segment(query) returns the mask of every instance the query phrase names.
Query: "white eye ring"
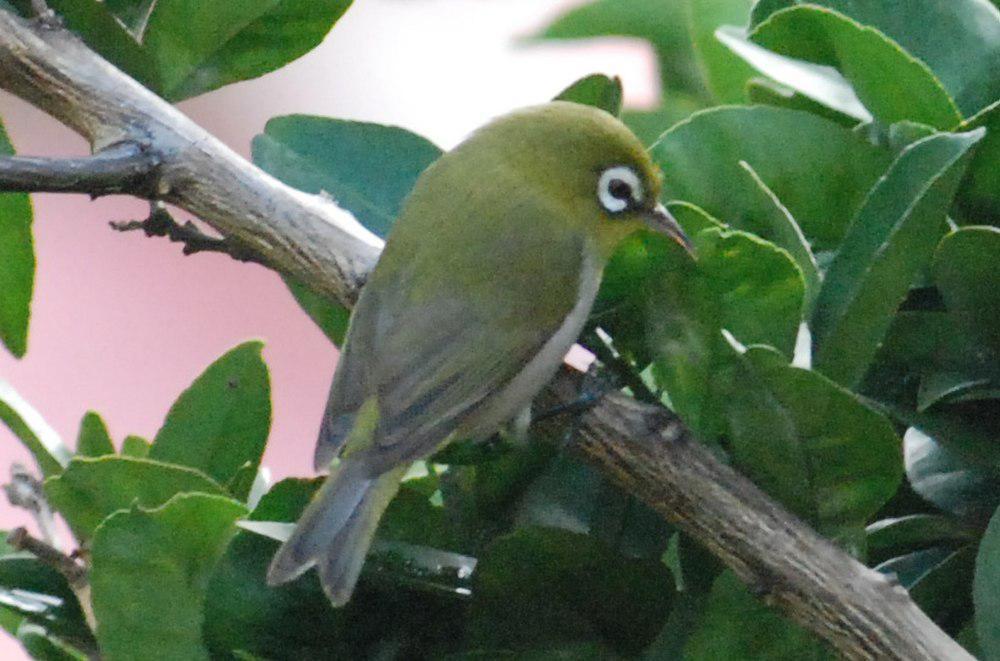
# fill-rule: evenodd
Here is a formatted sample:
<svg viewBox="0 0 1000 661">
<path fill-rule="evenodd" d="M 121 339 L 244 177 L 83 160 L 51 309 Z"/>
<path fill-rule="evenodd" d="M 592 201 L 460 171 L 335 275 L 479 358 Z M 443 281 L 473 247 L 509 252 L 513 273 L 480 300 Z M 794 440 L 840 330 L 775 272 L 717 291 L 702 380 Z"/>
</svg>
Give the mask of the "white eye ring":
<svg viewBox="0 0 1000 661">
<path fill-rule="evenodd" d="M 641 181 L 633 169 L 627 166 L 616 166 L 606 169 L 600 176 L 598 183 L 598 198 L 603 208 L 610 213 L 619 213 L 642 202 L 644 194 Z"/>
</svg>

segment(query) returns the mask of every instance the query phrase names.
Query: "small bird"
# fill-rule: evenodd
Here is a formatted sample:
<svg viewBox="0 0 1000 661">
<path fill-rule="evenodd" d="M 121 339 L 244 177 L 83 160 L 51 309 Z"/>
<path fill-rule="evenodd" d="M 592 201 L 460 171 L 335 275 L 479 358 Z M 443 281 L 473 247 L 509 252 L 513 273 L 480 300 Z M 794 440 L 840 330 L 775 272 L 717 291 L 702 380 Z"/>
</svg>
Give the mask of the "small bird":
<svg viewBox="0 0 1000 661">
<path fill-rule="evenodd" d="M 409 466 L 457 438 L 486 439 L 525 409 L 554 374 L 584 326 L 598 290 L 604 266 L 621 240 L 645 227 L 667 235 L 693 254 L 690 242 L 659 200 L 661 177 L 639 140 L 617 119 L 603 110 L 567 102 L 553 102 L 513 112 L 489 123 L 431 165 L 419 178 L 355 307 L 331 389 L 315 452 L 316 470 L 331 466 L 329 475 L 270 564 L 268 584 L 283 584 L 316 565 L 323 588 L 333 606 L 343 606 L 352 594 L 379 521 Z"/>
</svg>

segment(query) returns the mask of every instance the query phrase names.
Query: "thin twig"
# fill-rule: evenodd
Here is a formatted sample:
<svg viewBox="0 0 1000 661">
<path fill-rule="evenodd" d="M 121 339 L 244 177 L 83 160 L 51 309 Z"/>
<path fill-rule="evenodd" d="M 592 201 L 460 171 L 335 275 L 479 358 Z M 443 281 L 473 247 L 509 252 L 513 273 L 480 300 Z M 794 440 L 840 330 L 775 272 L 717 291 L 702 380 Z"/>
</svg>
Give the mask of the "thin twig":
<svg viewBox="0 0 1000 661">
<path fill-rule="evenodd" d="M 0 158 L 0 192 L 39 192 L 84 193 L 95 197 L 114 194 L 127 194 L 152 199 L 156 194 L 156 171 L 160 161 L 159 156 L 155 152 L 136 142 L 128 141 L 115 144 L 90 156 L 77 158 L 50 158 L 14 156 Z"/>
<path fill-rule="evenodd" d="M 212 252 L 226 254 L 238 261 L 256 263 L 268 266 L 264 256 L 229 239 L 213 237 L 205 233 L 190 221 L 180 224 L 171 215 L 161 203 L 152 202 L 149 215 L 145 220 L 113 221 L 109 223 L 112 228 L 121 232 L 141 230 L 149 237 L 156 236 L 167 237 L 171 242 L 183 243 L 183 254 L 189 255 L 201 252 Z"/>
<path fill-rule="evenodd" d="M 22 465 L 18 463 L 13 463 L 10 470 L 12 480 L 2 487 L 11 506 L 27 510 L 35 520 L 46 542 L 57 548 L 61 546 L 59 535 L 55 525 L 53 513 L 45 497 L 41 482 Z"/>
<path fill-rule="evenodd" d="M 8 535 L 6 542 L 15 549 L 29 552 L 41 562 L 55 569 L 66 578 L 70 586 L 76 590 L 86 585 L 88 581 L 86 568 L 78 563 L 71 557 L 64 554 L 56 548 L 44 541 L 34 537 L 23 527 L 14 528 Z"/>
</svg>

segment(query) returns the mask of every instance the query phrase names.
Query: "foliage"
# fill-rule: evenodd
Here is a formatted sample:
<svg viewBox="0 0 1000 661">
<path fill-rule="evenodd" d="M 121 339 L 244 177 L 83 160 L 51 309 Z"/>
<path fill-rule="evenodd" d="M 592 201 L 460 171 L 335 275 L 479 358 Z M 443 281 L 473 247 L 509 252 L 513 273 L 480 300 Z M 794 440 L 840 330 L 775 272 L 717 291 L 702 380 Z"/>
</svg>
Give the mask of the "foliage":
<svg viewBox="0 0 1000 661">
<path fill-rule="evenodd" d="M 592 0 L 555 19 L 535 40 L 578 39 L 622 35 L 649 41 L 660 65 L 662 104 L 652 111 L 621 110 L 621 83 L 597 74 L 567 86 L 561 97 L 619 113 L 646 140 L 665 177 L 665 200 L 698 246 L 697 265 L 670 259 L 676 248 L 654 236 L 635 236 L 611 260 L 584 342 L 634 394 L 674 408 L 705 442 L 788 508 L 860 559 L 897 579 L 938 623 L 985 658 L 1000 659 L 1000 281 L 995 265 L 1000 239 L 1000 14 L 987 0 L 870 0 Z M 296 519 L 318 482 L 286 479 L 265 491 L 259 468 L 270 425 L 270 380 L 257 343 L 250 342 L 220 357 L 180 395 L 152 443 L 131 435 L 116 447 L 98 413 L 85 414 L 74 456 L 15 390 L 0 381 L 0 418 L 35 455 L 49 500 L 89 550 L 96 632 L 64 579 L 31 556 L 6 549 L 0 557 L 0 623 L 39 658 L 75 658 L 98 647 L 110 658 L 497 658 L 828 658 L 830 650 L 759 602 L 706 552 L 553 444 L 458 444 L 413 470 L 386 514 L 355 599 L 343 610 L 330 609 L 312 573 L 274 590 L 263 582 L 276 542 L 259 533 Z M 350 1 L 49 0 L 90 46 L 172 101 L 275 69 L 316 45 Z M 252 144 L 255 163 L 296 188 L 330 196 L 384 237 L 418 176 L 441 151 L 405 129 L 329 118 L 294 116 L 274 118 Z M 3 194 L 0 204 L 0 339 L 18 357 L 25 352 L 34 265 L 27 197 Z M 296 299 L 335 344 L 342 341 L 348 312 L 290 281 Z"/>
</svg>

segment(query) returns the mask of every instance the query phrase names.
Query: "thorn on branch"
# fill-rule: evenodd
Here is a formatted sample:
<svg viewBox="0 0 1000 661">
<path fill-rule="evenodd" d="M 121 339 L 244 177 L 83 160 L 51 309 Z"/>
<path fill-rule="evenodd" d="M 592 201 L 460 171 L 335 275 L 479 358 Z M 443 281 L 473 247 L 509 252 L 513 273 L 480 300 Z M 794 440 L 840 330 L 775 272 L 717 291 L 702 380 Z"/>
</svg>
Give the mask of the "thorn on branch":
<svg viewBox="0 0 1000 661">
<path fill-rule="evenodd" d="M 182 224 L 177 222 L 161 203 L 153 202 L 150 206 L 150 214 L 145 220 L 113 221 L 108 224 L 114 229 L 121 232 L 141 230 L 148 236 L 167 237 L 170 241 L 184 244 L 182 254 L 189 255 L 201 252 L 213 252 L 226 254 L 237 261 L 257 263 L 267 266 L 266 262 L 260 254 L 253 250 L 237 243 L 230 239 L 213 237 L 205 233 L 189 220 Z"/>
</svg>

